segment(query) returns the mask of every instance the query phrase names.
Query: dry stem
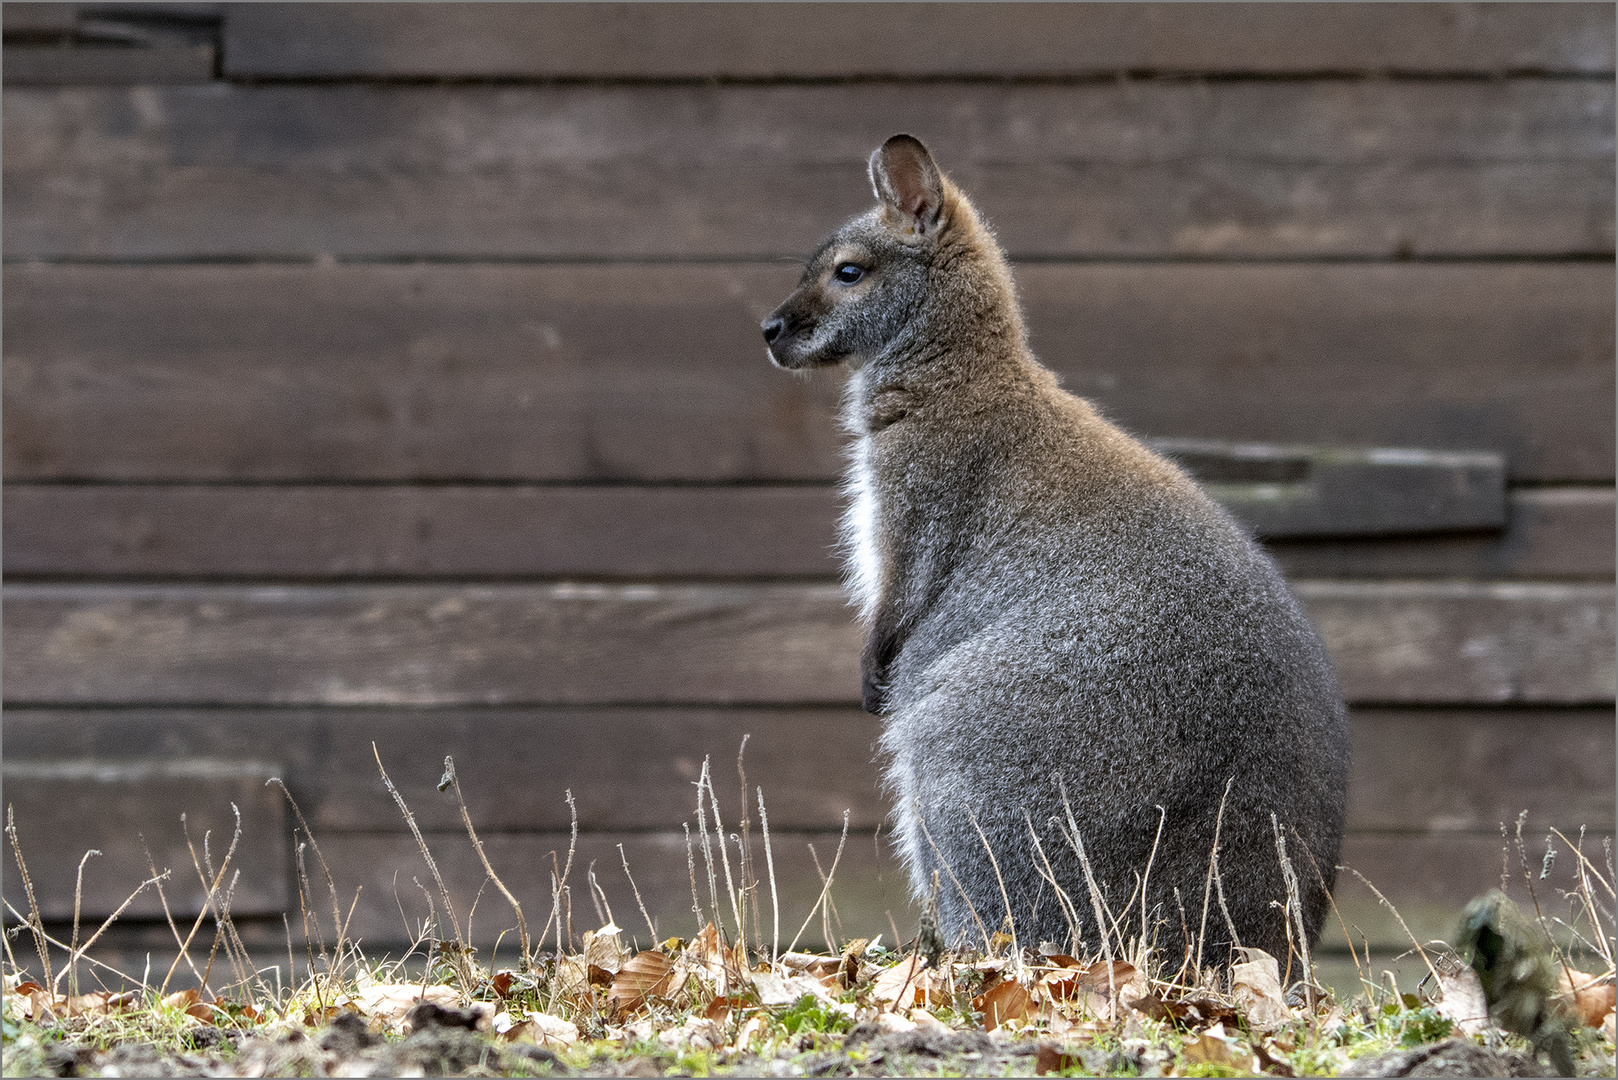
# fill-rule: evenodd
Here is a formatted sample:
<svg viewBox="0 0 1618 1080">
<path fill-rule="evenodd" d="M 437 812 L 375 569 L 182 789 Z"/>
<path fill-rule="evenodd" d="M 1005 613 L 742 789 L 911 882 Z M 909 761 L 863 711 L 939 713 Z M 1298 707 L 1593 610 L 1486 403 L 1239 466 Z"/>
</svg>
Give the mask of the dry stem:
<svg viewBox="0 0 1618 1080">
<path fill-rule="evenodd" d="M 452 756 L 446 756 L 444 778 L 453 790 L 462 819 L 476 852 L 488 875 L 513 908 L 517 919 L 522 959 L 518 969 L 525 974 L 530 971 L 530 942 L 521 905 L 495 872 L 484 851 L 483 846 L 475 831 L 461 791 Z M 441 780 L 440 789 L 444 788 Z"/>
</svg>

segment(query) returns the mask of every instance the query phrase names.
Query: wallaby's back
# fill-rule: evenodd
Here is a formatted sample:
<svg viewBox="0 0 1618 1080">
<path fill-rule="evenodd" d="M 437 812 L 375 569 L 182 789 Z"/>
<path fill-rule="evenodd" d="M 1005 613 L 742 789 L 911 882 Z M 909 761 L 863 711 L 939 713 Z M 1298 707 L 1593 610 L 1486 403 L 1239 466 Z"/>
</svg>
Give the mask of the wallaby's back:
<svg viewBox="0 0 1618 1080">
<path fill-rule="evenodd" d="M 1222 959 L 1232 938 L 1284 956 L 1290 931 L 1282 910 L 1290 897 L 1276 838 L 1286 841 L 1304 933 L 1317 936 L 1335 872 L 1346 788 L 1347 740 L 1343 709 L 1324 649 L 1266 555 L 1188 477 L 1063 391 L 1027 350 L 1007 267 L 994 239 L 918 141 L 896 135 L 871 160 L 880 207 L 839 229 L 811 262 L 801 286 L 764 325 L 773 360 L 789 368 L 841 362 L 853 368 L 845 417 L 856 438 L 849 478 L 851 579 L 871 631 L 864 658 L 866 706 L 880 713 L 898 841 L 919 894 L 940 870 L 939 913 L 946 934 L 993 932 L 1006 918 L 1002 879 L 1019 938 L 1100 945 L 1089 881 L 1129 937 L 1146 931 L 1174 963 L 1200 940 L 1205 959 Z M 1218 830 L 1218 881 L 1208 876 Z"/>
</svg>

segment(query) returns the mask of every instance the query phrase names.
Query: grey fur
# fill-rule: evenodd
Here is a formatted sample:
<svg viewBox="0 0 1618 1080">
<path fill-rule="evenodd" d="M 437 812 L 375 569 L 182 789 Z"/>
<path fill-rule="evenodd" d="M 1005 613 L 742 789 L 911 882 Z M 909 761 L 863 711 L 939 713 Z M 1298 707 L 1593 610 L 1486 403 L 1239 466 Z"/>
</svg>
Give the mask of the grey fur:
<svg viewBox="0 0 1618 1080">
<path fill-rule="evenodd" d="M 809 262 L 799 286 L 763 325 L 772 361 L 791 370 L 842 363 L 852 370 L 844 416 L 855 441 L 850 472 L 849 577 L 869 629 L 863 662 L 866 708 L 883 716 L 887 783 L 895 800 L 896 839 L 918 897 L 926 897 L 940 854 L 947 866 L 937 900 L 945 936 L 979 935 L 966 899 L 992 933 L 1007 915 L 993 866 L 968 812 L 978 819 L 999 863 L 1021 941 L 1068 941 L 1069 923 L 1041 872 L 1027 822 L 1038 828 L 1045 853 L 1080 917 L 1082 944 L 1101 944 L 1075 846 L 1059 831 L 1063 785 L 1105 903 L 1133 937 L 1144 921 L 1169 962 L 1177 963 L 1198 936 L 1218 805 L 1233 777 L 1218 844 L 1221 885 L 1240 943 L 1286 957 L 1285 888 L 1270 823 L 1272 811 L 1289 830 L 1309 937 L 1319 937 L 1343 830 L 1348 748 L 1345 714 L 1327 654 L 1273 565 L 1246 533 L 1184 474 L 1066 392 L 1029 352 L 1008 266 L 992 235 L 917 139 L 899 134 L 872 155 L 871 177 L 879 205 L 836 230 Z M 1216 899 L 1210 901 L 1203 958 L 1223 961 L 1231 938 Z M 1143 903 L 1138 893 L 1162 807 L 1164 825 Z M 863 272 L 851 285 L 834 276 L 848 264 Z"/>
</svg>

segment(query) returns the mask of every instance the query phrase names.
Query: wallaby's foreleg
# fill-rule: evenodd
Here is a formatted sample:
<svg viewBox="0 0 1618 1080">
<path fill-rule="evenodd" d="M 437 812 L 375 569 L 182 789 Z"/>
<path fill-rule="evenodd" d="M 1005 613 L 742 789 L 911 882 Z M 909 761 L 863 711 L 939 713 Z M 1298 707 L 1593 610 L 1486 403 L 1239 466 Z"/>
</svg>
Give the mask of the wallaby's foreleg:
<svg viewBox="0 0 1618 1080">
<path fill-rule="evenodd" d="M 879 611 L 869 631 L 861 659 L 862 687 L 862 707 L 872 715 L 882 715 L 887 703 L 888 668 L 897 654 L 901 640 L 898 619 L 888 610 Z"/>
</svg>

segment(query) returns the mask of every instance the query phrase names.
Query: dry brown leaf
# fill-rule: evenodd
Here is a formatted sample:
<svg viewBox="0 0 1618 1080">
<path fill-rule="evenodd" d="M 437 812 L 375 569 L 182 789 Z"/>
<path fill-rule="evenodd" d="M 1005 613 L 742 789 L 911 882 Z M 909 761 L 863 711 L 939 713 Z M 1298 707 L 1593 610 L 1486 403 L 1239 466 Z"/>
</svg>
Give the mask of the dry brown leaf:
<svg viewBox="0 0 1618 1080">
<path fill-rule="evenodd" d="M 58 1000 L 55 1004 L 57 1011 L 64 1011 L 68 1017 L 94 1013 L 109 1014 L 120 1011 L 136 1003 L 138 995 L 133 991 L 120 993 L 96 992 Z"/>
<path fill-rule="evenodd" d="M 983 1023 L 985 1031 L 993 1031 L 1008 1022 L 1027 1019 L 1035 1010 L 1034 998 L 1017 981 L 1008 979 L 998 983 L 973 1000 L 973 1007 L 983 1013 Z"/>
<path fill-rule="evenodd" d="M 713 1051 L 725 1046 L 724 1033 L 717 1023 L 695 1016 L 688 1016 L 680 1026 L 667 1028 L 658 1033 L 657 1038 L 662 1045 L 676 1051 L 684 1050 Z"/>
<path fill-rule="evenodd" d="M 522 1022 L 513 1024 L 501 1031 L 501 1026 L 498 1022 L 495 1028 L 506 1041 L 530 1041 L 542 1046 L 565 1048 L 579 1041 L 579 1032 L 577 1026 L 563 1018 L 544 1013 L 529 1013 Z"/>
<path fill-rule="evenodd" d="M 591 992 L 588 970 L 585 964 L 577 957 L 565 957 L 557 962 L 551 982 L 552 989 L 565 1000 L 575 1003 L 588 1002 Z"/>
<path fill-rule="evenodd" d="M 1293 1018 L 1280 985 L 1280 972 L 1277 960 L 1265 951 L 1250 948 L 1243 950 L 1247 957 L 1247 961 L 1231 965 L 1232 990 L 1231 996 L 1250 1027 L 1264 1031 L 1272 1030 L 1288 1022 Z"/>
<path fill-rule="evenodd" d="M 1147 982 L 1145 974 L 1133 965 L 1123 961 L 1112 961 L 1110 972 L 1106 961 L 1099 961 L 1081 969 L 1080 977 L 1083 988 L 1103 994 L 1115 991 L 1122 996 L 1139 996 L 1147 993 Z"/>
<path fill-rule="evenodd" d="M 509 971 L 502 971 L 492 977 L 490 981 L 491 988 L 497 997 L 504 999 L 508 994 L 514 979 L 514 974 Z"/>
<path fill-rule="evenodd" d="M 781 976 L 766 971 L 748 973 L 761 1005 L 771 1008 L 790 1006 L 808 994 L 824 1004 L 832 1004 L 835 1000 L 819 979 L 807 975 Z"/>
<path fill-rule="evenodd" d="M 598 930 L 585 932 L 583 936 L 584 944 L 582 958 L 585 965 L 598 967 L 611 974 L 616 974 L 630 953 L 621 943 L 621 929 L 614 924 L 609 923 Z"/>
<path fill-rule="evenodd" d="M 851 941 L 843 951 L 839 973 L 840 984 L 846 989 L 855 987 L 859 981 L 861 966 L 861 957 L 869 943 L 868 939 L 860 938 Z"/>
<path fill-rule="evenodd" d="M 789 952 L 782 954 L 779 958 L 781 964 L 790 970 L 801 972 L 823 980 L 828 976 L 836 976 L 842 969 L 844 962 L 844 956 L 821 956 L 803 953 Z"/>
<path fill-rule="evenodd" d="M 608 993 L 608 1003 L 616 1016 L 637 1010 L 650 998 L 665 995 L 673 979 L 674 965 L 668 957 L 658 951 L 642 951 L 625 961 L 611 983 Z"/>
<path fill-rule="evenodd" d="M 1236 1050 L 1222 1037 L 1223 1029 L 1221 1024 L 1216 1026 L 1183 1047 L 1181 1052 L 1187 1062 L 1223 1066 L 1248 1074 L 1257 1072 L 1255 1059 L 1253 1054 Z"/>
<path fill-rule="evenodd" d="M 921 979 L 928 973 L 928 960 L 913 954 L 884 970 L 872 980 L 869 990 L 871 997 L 880 1003 L 891 1003 L 895 1012 L 905 1012 L 912 1008 L 925 986 Z"/>
<path fill-rule="evenodd" d="M 1564 1002 L 1571 995 L 1575 1013 L 1585 1027 L 1600 1027 L 1608 1014 L 1613 1013 L 1618 993 L 1611 982 L 1604 981 L 1605 977 L 1591 974 L 1564 967 L 1559 970 L 1560 996 Z"/>
<path fill-rule="evenodd" d="M 724 948 L 718 930 L 710 922 L 688 945 L 684 954 L 687 961 L 693 963 L 712 986 L 717 995 L 724 996 L 737 987 L 746 985 L 747 980 L 743 974 L 745 968 L 736 966 L 730 953 Z"/>
<path fill-rule="evenodd" d="M 728 1024 L 733 1013 L 746 1007 L 749 1003 L 746 998 L 736 997 L 717 997 L 704 1009 L 703 1018 L 721 1024 Z"/>
<path fill-rule="evenodd" d="M 1062 1052 L 1057 1047 L 1047 1044 L 1041 1044 L 1037 1049 L 1036 1076 L 1056 1075 L 1079 1066 L 1083 1063 L 1077 1055 Z"/>
<path fill-rule="evenodd" d="M 448 1009 L 459 1006 L 459 995 L 453 988 L 442 985 L 421 986 L 415 983 L 379 983 L 360 990 L 348 1005 L 373 1022 L 394 1029 L 401 1028 L 406 1014 L 417 1004 L 429 1002 Z M 335 1009 L 327 1011 L 335 1014 Z"/>
<path fill-rule="evenodd" d="M 1440 965 L 1437 974 L 1442 997 L 1435 1006 L 1436 1011 L 1467 1036 L 1478 1036 L 1489 1026 L 1489 1008 L 1481 981 L 1476 971 L 1470 966 L 1457 963 L 1453 972 L 1445 970 L 1448 965 Z"/>
<path fill-rule="evenodd" d="M 1267 1075 L 1286 1077 L 1296 1077 L 1296 1073 L 1290 1064 L 1283 1057 L 1278 1057 L 1270 1053 L 1268 1048 L 1260 1042 L 1255 1042 L 1252 1046 L 1253 1052 L 1259 1064 L 1259 1068 Z"/>
</svg>

